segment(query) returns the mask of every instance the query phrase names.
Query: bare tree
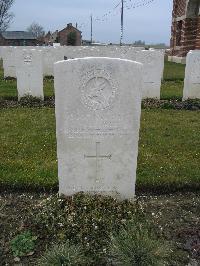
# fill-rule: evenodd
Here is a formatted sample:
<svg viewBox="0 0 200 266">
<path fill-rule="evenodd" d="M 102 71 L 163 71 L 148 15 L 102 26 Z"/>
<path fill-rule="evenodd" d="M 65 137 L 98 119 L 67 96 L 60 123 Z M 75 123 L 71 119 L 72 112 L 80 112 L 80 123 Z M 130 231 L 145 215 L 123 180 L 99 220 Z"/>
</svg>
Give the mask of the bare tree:
<svg viewBox="0 0 200 266">
<path fill-rule="evenodd" d="M 10 22 L 11 24 L 13 17 L 14 19 L 14 15 L 11 11 L 10 13 L 9 11 L 14 2 L 14 0 L 0 0 L 0 31 L 5 31 L 10 26 Z"/>
<path fill-rule="evenodd" d="M 43 26 L 42 26 L 37 23 L 33 22 L 27 29 L 28 32 L 31 32 L 38 38 L 42 37 L 46 34 L 45 33 Z"/>
</svg>

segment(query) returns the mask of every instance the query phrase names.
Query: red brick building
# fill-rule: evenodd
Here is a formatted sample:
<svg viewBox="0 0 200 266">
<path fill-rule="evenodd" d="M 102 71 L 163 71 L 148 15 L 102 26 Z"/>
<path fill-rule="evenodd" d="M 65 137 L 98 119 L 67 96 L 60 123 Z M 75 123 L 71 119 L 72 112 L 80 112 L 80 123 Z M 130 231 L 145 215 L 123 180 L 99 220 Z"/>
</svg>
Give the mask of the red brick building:
<svg viewBox="0 0 200 266">
<path fill-rule="evenodd" d="M 54 43 L 60 43 L 62 46 L 67 45 L 71 45 L 78 46 L 82 45 L 82 32 L 80 31 L 70 23 L 66 25 L 68 26 L 67 27 L 60 31 L 57 31 L 53 33 L 48 32 L 46 36 L 44 38 L 46 46 L 47 44 L 51 45 Z"/>
<path fill-rule="evenodd" d="M 184 58 L 190 50 L 200 49 L 200 0 L 173 0 L 172 26 L 171 45 L 171 49 L 170 56 L 180 57 Z"/>
</svg>

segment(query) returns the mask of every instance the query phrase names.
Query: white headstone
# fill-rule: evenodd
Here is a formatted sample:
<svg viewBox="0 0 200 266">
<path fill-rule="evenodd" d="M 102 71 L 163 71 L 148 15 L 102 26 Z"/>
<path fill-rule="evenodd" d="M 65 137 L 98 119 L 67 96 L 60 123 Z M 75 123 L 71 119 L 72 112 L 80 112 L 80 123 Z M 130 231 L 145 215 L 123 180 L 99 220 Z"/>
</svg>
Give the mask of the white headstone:
<svg viewBox="0 0 200 266">
<path fill-rule="evenodd" d="M 18 50 L 16 53 L 16 66 L 17 81 L 18 99 L 19 99 L 26 96 L 31 96 L 39 98 L 44 99 L 43 87 L 43 83 L 42 62 L 42 54 L 40 51 L 34 50 Z"/>
<path fill-rule="evenodd" d="M 190 51 L 187 55 L 186 62 L 185 79 L 184 83 L 183 100 L 192 99 L 200 99 L 200 50 L 193 50 L 195 51 Z"/>
<path fill-rule="evenodd" d="M 57 135 L 57 146 L 59 185 L 60 194 L 69 196 L 79 192 L 87 192 L 115 196 L 124 199 L 133 198 L 135 193 L 135 188 L 138 148 L 141 107 L 141 80 L 142 64 L 127 60 L 107 58 L 85 58 L 59 62 L 55 64 L 55 91 L 56 113 Z"/>
<path fill-rule="evenodd" d="M 63 52 L 63 57 L 67 58 L 68 59 L 82 58 L 87 57 L 108 57 L 126 59 L 130 59 L 128 58 L 127 57 L 127 53 L 129 52 L 132 54 L 134 54 L 142 49 L 143 48 L 138 48 L 127 46 L 119 46 L 110 45 L 106 46 L 75 46 L 77 47 L 69 46 L 63 47 L 61 48 Z"/>
<path fill-rule="evenodd" d="M 62 45 L 59 43 L 53 43 L 53 47 L 60 47 Z"/>
<path fill-rule="evenodd" d="M 159 51 L 150 50 L 144 50 L 136 53 L 136 58 L 134 57 L 135 60 L 142 63 L 143 65 L 143 78 L 144 84 L 143 82 L 142 97 L 143 99 L 148 98 L 153 98 L 160 99 L 161 86 L 162 76 L 163 78 L 164 64 L 164 53 Z"/>
<path fill-rule="evenodd" d="M 3 64 L 4 74 L 4 78 L 9 78 L 7 77 L 16 78 L 16 68 L 15 55 L 15 51 L 19 48 L 11 47 L 3 47 L 2 52 Z"/>
<path fill-rule="evenodd" d="M 63 56 L 61 52 L 60 53 L 60 48 L 50 47 L 44 47 L 46 48 L 42 48 L 43 67 L 43 75 L 46 76 L 54 76 L 54 63 L 59 61 L 63 60 Z"/>
</svg>

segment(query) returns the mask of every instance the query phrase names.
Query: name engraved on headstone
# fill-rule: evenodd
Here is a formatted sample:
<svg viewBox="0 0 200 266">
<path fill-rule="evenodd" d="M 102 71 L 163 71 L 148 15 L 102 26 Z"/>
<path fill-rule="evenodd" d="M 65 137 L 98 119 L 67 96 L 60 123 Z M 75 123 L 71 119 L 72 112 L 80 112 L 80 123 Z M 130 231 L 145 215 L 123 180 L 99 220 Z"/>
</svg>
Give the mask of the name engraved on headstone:
<svg viewBox="0 0 200 266">
<path fill-rule="evenodd" d="M 131 128 L 119 128 L 111 127 L 106 129 L 104 128 L 99 129 L 93 128 L 68 128 L 66 132 L 65 130 L 65 135 L 66 135 L 70 138 L 81 138 L 85 135 L 87 135 L 89 137 L 93 137 L 100 136 L 98 137 L 111 136 L 126 136 L 131 134 Z"/>
<path fill-rule="evenodd" d="M 94 137 L 117 136 L 124 136 L 131 135 L 132 133 L 132 127 L 127 125 L 126 121 L 131 117 L 131 114 L 127 113 L 127 114 L 113 117 L 111 116 L 109 117 L 110 121 L 107 120 L 104 116 L 104 115 L 98 117 L 98 120 L 101 121 L 101 126 L 88 126 L 87 124 L 83 124 L 78 127 L 77 128 L 77 124 L 78 120 L 74 117 L 76 116 L 71 114 L 70 113 L 68 122 L 70 125 L 70 127 L 66 127 L 64 131 L 64 134 L 70 138 L 80 138 L 84 137 L 87 138 Z M 81 115 L 79 118 L 82 119 Z"/>
</svg>

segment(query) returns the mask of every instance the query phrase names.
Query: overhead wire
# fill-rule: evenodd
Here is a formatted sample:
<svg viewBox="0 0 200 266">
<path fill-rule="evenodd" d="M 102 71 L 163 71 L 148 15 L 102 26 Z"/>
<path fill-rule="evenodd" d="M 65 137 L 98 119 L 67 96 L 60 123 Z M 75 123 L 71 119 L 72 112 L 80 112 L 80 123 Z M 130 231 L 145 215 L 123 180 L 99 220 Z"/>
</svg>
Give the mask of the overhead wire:
<svg viewBox="0 0 200 266">
<path fill-rule="evenodd" d="M 93 21 L 98 22 L 104 22 L 108 20 L 108 17 L 112 15 L 113 16 L 117 15 L 122 12 L 121 7 L 121 2 L 120 0 L 113 8 L 113 9 L 107 12 L 101 16 L 93 17 Z M 137 1 L 133 0 L 125 0 L 124 2 L 125 4 L 124 9 L 130 10 L 133 9 L 141 7 L 146 6 L 154 2 L 156 0 L 141 0 Z M 90 24 L 90 20 L 88 18 L 88 21 L 83 23 L 79 25 L 79 29 L 81 30 Z"/>
</svg>

